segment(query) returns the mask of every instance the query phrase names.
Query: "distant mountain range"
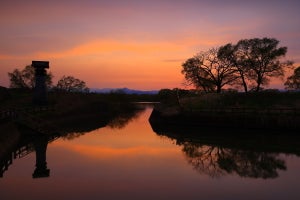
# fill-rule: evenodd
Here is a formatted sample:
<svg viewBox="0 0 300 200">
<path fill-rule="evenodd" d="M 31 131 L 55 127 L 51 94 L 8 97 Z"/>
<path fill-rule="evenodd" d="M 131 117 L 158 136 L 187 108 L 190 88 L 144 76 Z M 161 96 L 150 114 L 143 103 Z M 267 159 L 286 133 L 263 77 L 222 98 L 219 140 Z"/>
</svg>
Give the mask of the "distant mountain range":
<svg viewBox="0 0 300 200">
<path fill-rule="evenodd" d="M 160 91 L 156 90 L 148 90 L 150 91 L 142 90 L 137 90 L 125 88 L 104 88 L 100 89 L 96 88 L 92 88 L 91 90 L 90 88 L 90 92 L 99 93 L 117 93 L 134 94 L 151 94 L 153 95 L 158 93 Z"/>
</svg>

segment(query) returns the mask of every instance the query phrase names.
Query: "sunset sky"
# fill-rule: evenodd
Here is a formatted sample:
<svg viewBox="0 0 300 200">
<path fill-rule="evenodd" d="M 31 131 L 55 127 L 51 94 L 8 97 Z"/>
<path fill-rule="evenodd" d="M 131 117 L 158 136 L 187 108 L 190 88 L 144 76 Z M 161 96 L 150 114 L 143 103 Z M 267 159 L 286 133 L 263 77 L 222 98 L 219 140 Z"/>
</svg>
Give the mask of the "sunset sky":
<svg viewBox="0 0 300 200">
<path fill-rule="evenodd" d="M 48 1 L 28 0 L 24 1 L 12 0 L 2 0 L 0 6 L 0 85 L 8 88 L 9 84 L 7 73 L 16 68 L 22 69 L 33 60 L 45 60 L 50 61 L 50 70 L 55 76 L 54 83 L 64 75 L 70 75 L 85 81 L 90 88 L 118 88 L 125 87 L 144 90 L 179 87 L 183 88 L 183 76 L 181 72 L 181 65 L 184 61 L 198 52 L 222 45 L 230 42 L 235 43 L 239 40 L 257 37 L 271 37 L 279 40 L 281 46 L 288 46 L 288 52 L 286 58 L 295 61 L 296 66 L 300 66 L 300 0 L 276 0 L 270 1 L 254 0 L 250 1 L 230 0 L 123 0 L 54 0 Z M 269 87 L 282 87 L 282 83 L 276 82 Z"/>
</svg>

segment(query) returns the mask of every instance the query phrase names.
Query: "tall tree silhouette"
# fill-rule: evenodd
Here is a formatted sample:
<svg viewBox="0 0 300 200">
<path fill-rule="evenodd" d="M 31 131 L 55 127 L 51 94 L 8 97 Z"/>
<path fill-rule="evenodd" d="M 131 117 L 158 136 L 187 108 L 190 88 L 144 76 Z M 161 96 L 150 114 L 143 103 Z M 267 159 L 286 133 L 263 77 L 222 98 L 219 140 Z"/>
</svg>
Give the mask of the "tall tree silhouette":
<svg viewBox="0 0 300 200">
<path fill-rule="evenodd" d="M 85 82 L 81 80 L 71 76 L 63 76 L 58 82 L 56 88 L 56 89 L 68 92 L 88 92 L 89 90 L 89 88 L 87 87 Z"/>
<path fill-rule="evenodd" d="M 262 86 L 268 85 L 271 77 L 283 77 L 286 68 L 291 67 L 293 63 L 290 61 L 282 61 L 282 58 L 287 54 L 287 47 L 279 47 L 279 41 L 274 38 L 254 38 L 252 39 L 243 39 L 234 44 L 229 43 L 218 48 L 213 48 L 207 51 L 201 52 L 186 61 L 182 64 L 182 74 L 184 74 L 186 80 L 189 84 L 193 84 L 196 88 L 201 89 L 207 92 L 215 91 L 220 92 L 224 85 L 233 85 L 242 87 L 246 93 L 250 89 L 257 91 L 261 90 Z"/>
<path fill-rule="evenodd" d="M 218 93 L 220 93 L 223 86 L 233 84 L 236 79 L 238 78 L 235 73 L 235 70 L 227 58 L 223 56 L 218 56 L 219 48 L 212 48 L 207 51 L 198 53 L 197 55 L 192 58 L 188 59 L 182 66 L 183 67 L 182 72 L 185 76 L 185 78 L 188 82 L 192 84 L 198 88 L 202 88 L 205 92 L 215 91 Z"/>
<path fill-rule="evenodd" d="M 24 69 L 20 70 L 15 68 L 13 72 L 9 72 L 8 74 L 10 82 L 10 87 L 13 88 L 14 88 L 33 89 L 35 86 L 35 73 L 34 69 L 31 65 L 27 65 Z M 49 89 L 52 85 L 52 80 L 53 76 L 51 72 L 48 72 L 46 76 L 46 85 Z"/>
<path fill-rule="evenodd" d="M 279 43 L 278 39 L 272 38 L 255 38 L 251 39 L 244 39 L 239 41 L 236 46 L 235 51 L 236 60 L 239 65 L 243 66 L 242 71 L 247 77 L 254 85 L 253 87 L 254 91 L 259 91 L 263 85 L 268 85 L 270 77 L 283 77 L 285 68 L 292 65 L 291 61 L 282 62 L 280 59 L 286 55 L 287 51 L 287 47 L 278 47 Z"/>
<path fill-rule="evenodd" d="M 293 75 L 289 76 L 287 79 L 287 80 L 284 85 L 285 85 L 286 89 L 300 89 L 300 65 L 299 67 L 295 69 Z"/>
<path fill-rule="evenodd" d="M 230 43 L 220 47 L 218 53 L 218 57 L 221 57 L 228 62 L 232 64 L 229 64 L 237 70 L 235 72 L 239 78 L 235 83 L 242 86 L 245 92 L 248 92 L 247 76 L 248 68 L 243 65 L 243 57 L 239 55 L 243 52 L 240 52 L 236 45 L 234 45 Z M 240 84 L 239 82 L 238 80 L 240 80 Z"/>
</svg>

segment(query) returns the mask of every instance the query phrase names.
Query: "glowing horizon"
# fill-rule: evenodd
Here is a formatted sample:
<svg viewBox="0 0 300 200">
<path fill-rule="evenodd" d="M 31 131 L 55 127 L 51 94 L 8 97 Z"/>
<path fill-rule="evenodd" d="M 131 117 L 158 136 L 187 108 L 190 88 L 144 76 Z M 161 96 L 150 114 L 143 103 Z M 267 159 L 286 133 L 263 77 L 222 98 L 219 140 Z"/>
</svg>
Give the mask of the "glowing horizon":
<svg viewBox="0 0 300 200">
<path fill-rule="evenodd" d="M 288 46 L 287 59 L 295 61 L 296 66 L 300 65 L 300 15 L 298 11 L 300 2 L 291 1 L 268 3 L 259 1 L 243 2 L 232 0 L 226 3 L 217 0 L 209 1 L 198 1 L 194 0 L 180 1 L 155 1 L 148 2 L 133 0 L 98 1 L 94 0 L 84 1 L 60 1 L 42 2 L 31 0 L 25 2 L 21 1 L 9 1 L 2 3 L 0 10 L 0 24 L 1 28 L 0 37 L 0 86 L 9 86 L 7 73 L 16 68 L 21 69 L 30 64 L 32 60 L 50 60 L 50 70 L 54 76 L 54 83 L 64 75 L 70 75 L 85 81 L 90 88 L 127 88 L 148 90 L 166 88 L 183 87 L 184 78 L 181 72 L 181 65 L 184 61 L 198 52 L 229 43 L 235 43 L 241 39 L 260 37 L 274 37 L 280 41 L 280 46 Z M 269 87 L 281 87 L 283 83 L 275 80 Z"/>
</svg>

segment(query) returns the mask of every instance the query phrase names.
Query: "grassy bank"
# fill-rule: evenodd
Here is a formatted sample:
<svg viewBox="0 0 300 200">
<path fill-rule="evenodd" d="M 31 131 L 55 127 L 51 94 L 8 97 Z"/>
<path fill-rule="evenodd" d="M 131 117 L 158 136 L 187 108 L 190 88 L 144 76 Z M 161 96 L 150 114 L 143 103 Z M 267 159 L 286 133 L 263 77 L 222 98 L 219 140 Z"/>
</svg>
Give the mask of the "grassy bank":
<svg viewBox="0 0 300 200">
<path fill-rule="evenodd" d="M 153 122 L 168 124 L 181 124 L 185 126 L 225 127 L 229 128 L 233 127 L 244 128 L 255 128 L 290 129 L 298 129 L 300 122 L 300 93 L 292 92 L 286 92 L 270 91 L 255 93 L 243 93 L 231 92 L 218 94 L 214 93 L 210 94 L 200 94 L 180 93 L 172 91 L 174 93 L 169 93 L 168 98 L 163 98 L 160 105 L 156 106 L 153 114 L 150 119 Z"/>
<path fill-rule="evenodd" d="M 180 106 L 187 109 L 214 109 L 241 108 L 264 109 L 281 109 L 279 108 L 300 109 L 300 93 L 292 92 L 260 92 L 258 93 L 238 93 L 204 94 L 195 97 L 187 98 L 183 97 L 180 101 Z"/>
<path fill-rule="evenodd" d="M 2 99 L 0 109 L 5 110 L 10 109 L 17 112 L 18 116 L 15 120 L 24 126 L 28 126 L 35 129 L 44 129 L 48 132 L 58 132 L 61 134 L 66 134 L 72 132 L 76 132 L 81 133 L 90 131 L 108 125 L 115 127 L 120 127 L 133 117 L 141 108 L 130 102 L 134 100 L 138 101 L 139 99 L 133 97 L 137 96 L 122 94 L 106 94 L 84 93 L 48 92 L 48 105 L 42 107 L 32 105 L 32 91 L 18 90 L 7 90 L 6 93 L 7 93 L 6 97 Z"/>
</svg>

